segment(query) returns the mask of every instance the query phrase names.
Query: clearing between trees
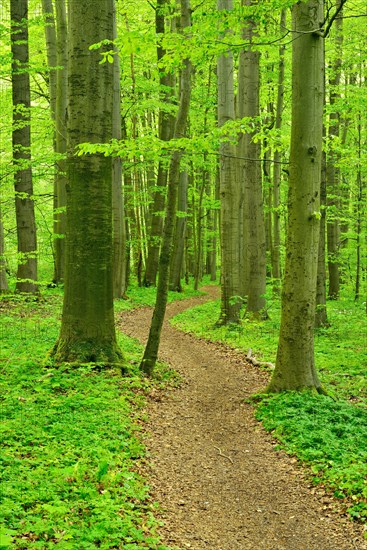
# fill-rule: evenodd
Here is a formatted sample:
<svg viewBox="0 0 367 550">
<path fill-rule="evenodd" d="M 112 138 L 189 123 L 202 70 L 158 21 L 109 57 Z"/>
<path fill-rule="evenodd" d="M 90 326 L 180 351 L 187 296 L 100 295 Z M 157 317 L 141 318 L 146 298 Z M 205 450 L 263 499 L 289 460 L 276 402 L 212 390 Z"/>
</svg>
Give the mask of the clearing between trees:
<svg viewBox="0 0 367 550">
<path fill-rule="evenodd" d="M 244 356 L 239 353 L 180 332 L 169 324 L 168 319 L 182 311 L 216 296 L 216 287 L 206 287 L 207 295 L 169 304 L 161 340 L 160 358 L 170 364 L 183 378 L 179 388 L 169 388 L 160 392 L 153 390 L 148 408 L 149 415 L 147 444 L 151 460 L 147 474 L 151 481 L 153 498 L 159 502 L 164 523 L 162 530 L 162 542 L 173 548 L 183 548 L 220 550 L 251 549 L 284 550 L 304 550 L 367 549 L 367 542 L 363 540 L 362 527 L 351 522 L 341 511 L 337 501 L 318 488 L 312 486 L 296 460 L 277 450 L 275 441 L 254 418 L 252 406 L 244 402 L 250 395 L 265 386 L 267 375 L 245 362 Z M 153 310 L 145 308 L 122 313 L 118 328 L 145 343 Z"/>
</svg>

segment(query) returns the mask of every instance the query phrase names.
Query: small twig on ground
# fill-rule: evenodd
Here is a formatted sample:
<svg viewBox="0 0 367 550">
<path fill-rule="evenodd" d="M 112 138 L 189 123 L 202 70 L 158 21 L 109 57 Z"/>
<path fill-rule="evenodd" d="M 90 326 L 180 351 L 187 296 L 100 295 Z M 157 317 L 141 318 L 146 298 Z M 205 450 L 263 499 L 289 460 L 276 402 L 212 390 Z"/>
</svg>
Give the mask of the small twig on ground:
<svg viewBox="0 0 367 550">
<path fill-rule="evenodd" d="M 222 453 L 221 449 L 218 447 L 213 447 L 219 452 L 219 456 L 221 456 L 229 460 L 232 464 L 234 463 L 231 457 Z"/>
</svg>

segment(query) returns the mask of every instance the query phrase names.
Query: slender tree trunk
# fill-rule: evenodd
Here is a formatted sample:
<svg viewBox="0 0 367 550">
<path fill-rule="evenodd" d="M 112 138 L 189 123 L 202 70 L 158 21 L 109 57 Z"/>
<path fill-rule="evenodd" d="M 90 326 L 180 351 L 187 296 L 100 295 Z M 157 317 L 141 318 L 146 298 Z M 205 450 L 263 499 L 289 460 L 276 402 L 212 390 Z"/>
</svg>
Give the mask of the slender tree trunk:
<svg viewBox="0 0 367 550">
<path fill-rule="evenodd" d="M 362 134 L 361 113 L 358 114 L 357 135 L 357 151 L 358 157 L 357 180 L 357 190 L 356 213 L 356 269 L 355 292 L 355 300 L 358 300 L 360 296 L 361 272 L 361 240 L 362 218 L 362 203 L 363 193 L 362 170 L 361 161 L 362 163 Z"/>
<path fill-rule="evenodd" d="M 149 376 L 152 374 L 157 358 L 161 332 L 167 303 L 169 268 L 174 227 L 175 218 L 177 207 L 177 196 L 180 168 L 181 152 L 177 150 L 173 153 L 170 165 L 168 183 L 168 189 L 165 224 L 164 226 L 162 246 L 160 256 L 158 276 L 157 295 L 148 339 L 141 364 L 141 368 L 144 373 Z M 179 110 L 177 114 L 174 131 L 174 138 L 181 138 L 185 135 L 189 109 L 191 92 L 191 75 L 192 69 L 191 62 L 188 58 L 184 58 L 180 81 L 180 99 Z M 189 0 L 180 0 L 181 4 L 181 27 L 183 30 L 189 28 L 191 24 L 191 12 Z"/>
<path fill-rule="evenodd" d="M 8 292 L 8 285 L 6 273 L 6 264 L 5 257 L 4 253 L 5 253 L 4 230 L 2 219 L 1 204 L 0 206 L 0 294 Z"/>
<path fill-rule="evenodd" d="M 223 141 L 220 146 L 220 189 L 221 211 L 220 225 L 221 241 L 221 313 L 218 324 L 239 323 L 241 302 L 240 297 L 239 248 L 239 207 L 240 197 L 238 185 L 235 156 L 236 148 L 230 141 Z M 235 120 L 234 93 L 233 79 L 234 75 L 233 53 L 229 51 L 219 56 L 217 68 L 218 88 L 218 126 L 223 126 L 227 121 Z M 233 11 L 233 0 L 218 0 L 218 7 L 221 17 L 226 18 L 226 12 Z"/>
<path fill-rule="evenodd" d="M 53 6 L 52 0 L 42 0 L 42 9 L 45 22 L 45 31 L 46 47 L 48 70 L 50 100 L 51 114 L 53 121 L 55 121 L 56 113 L 56 77 L 57 55 L 57 43 L 55 22 Z M 54 142 L 55 140 L 55 134 L 54 136 Z"/>
<path fill-rule="evenodd" d="M 285 273 L 282 297 L 281 325 L 276 364 L 268 389 L 269 392 L 310 388 L 322 391 L 315 366 L 314 355 L 314 329 L 316 294 L 316 285 L 319 239 L 321 157 L 322 153 L 322 122 L 324 91 L 323 62 L 323 37 L 316 31 L 309 30 L 318 29 L 323 18 L 323 6 L 321 0 L 294 3 L 292 10 L 293 27 L 292 94 L 292 119 L 288 208 L 288 223 Z"/>
<path fill-rule="evenodd" d="M 240 146 L 241 158 L 240 177 L 244 183 L 244 237 L 246 261 L 244 263 L 247 272 L 246 276 L 248 296 L 247 303 L 247 310 L 254 315 L 264 314 L 266 285 L 266 255 L 265 226 L 262 191 L 260 142 L 254 140 L 254 133 L 247 133 L 241 136 Z M 259 66 L 260 54 L 250 46 L 257 33 L 255 21 L 249 20 L 243 31 L 243 38 L 249 45 L 248 49 L 240 52 L 239 82 L 243 91 L 239 99 L 239 117 L 252 117 L 256 122 L 256 117 L 259 117 L 259 89 L 260 83 Z M 243 0 L 243 5 L 250 6 L 257 4 L 252 0 Z"/>
<path fill-rule="evenodd" d="M 38 293 L 37 278 L 37 244 L 33 194 L 32 170 L 31 165 L 31 134 L 30 91 L 28 39 L 28 0 L 11 0 L 10 6 L 11 14 L 11 49 L 13 57 L 12 66 L 12 91 L 13 113 L 12 145 L 14 172 L 15 202 L 18 248 L 18 262 L 16 290 L 20 292 L 33 293 Z"/>
<path fill-rule="evenodd" d="M 66 161 L 67 139 L 67 106 L 68 84 L 68 71 L 67 67 L 68 61 L 68 37 L 66 4 L 65 0 L 58 0 L 55 4 L 57 32 L 57 64 L 58 68 L 56 74 L 56 115 L 55 119 L 56 137 L 55 150 L 59 157 L 56 163 L 56 170 L 54 186 L 54 250 L 55 258 L 54 283 L 62 282 L 64 278 L 66 235 L 66 208 L 67 194 L 66 190 L 67 180 L 66 174 L 67 170 Z"/>
<path fill-rule="evenodd" d="M 275 280 L 275 290 L 279 290 L 281 275 L 280 246 L 281 245 L 280 226 L 280 195 L 281 173 L 281 153 L 279 145 L 274 152 L 273 181 L 273 211 L 272 216 L 273 220 L 273 237 L 272 260 L 272 275 Z M 276 131 L 280 132 L 282 124 L 282 119 L 284 100 L 284 82 L 285 62 L 284 58 L 285 50 L 285 46 L 281 45 L 279 50 L 278 78 L 275 123 L 275 127 Z M 281 13 L 280 29 L 282 33 L 286 26 L 286 11 L 284 8 Z"/>
<path fill-rule="evenodd" d="M 184 251 L 186 228 L 187 221 L 186 217 L 187 211 L 188 174 L 187 171 L 182 171 L 179 176 L 178 199 L 178 211 L 180 214 L 176 220 L 176 225 L 174 242 L 170 268 L 170 273 L 169 288 L 171 291 L 182 292 L 181 278 L 184 255 Z"/>
<path fill-rule="evenodd" d="M 158 166 L 157 183 L 157 188 L 154 194 L 151 223 L 149 234 L 148 249 L 146 268 L 143 285 L 145 286 L 155 286 L 158 268 L 159 256 L 163 227 L 163 220 L 162 213 L 164 210 L 167 187 L 167 166 L 165 160 L 159 162 Z M 161 97 L 162 103 L 170 104 L 173 100 L 174 74 L 160 69 L 162 71 L 159 78 L 161 91 Z M 174 126 L 174 118 L 170 112 L 161 109 L 159 115 L 159 138 L 164 141 L 169 141 L 172 137 Z M 167 0 L 157 0 L 156 13 L 156 32 L 158 37 L 163 37 L 165 32 L 165 12 L 167 9 Z M 162 46 L 159 38 L 157 49 L 157 58 L 159 64 L 162 60 L 166 52 Z"/>
<path fill-rule="evenodd" d="M 127 279 L 126 272 L 127 268 L 126 245 L 126 228 L 124 206 L 122 183 L 122 161 L 121 157 L 116 157 L 112 159 L 112 199 L 113 221 L 113 292 L 114 298 L 120 298 L 125 297 Z M 113 138 L 121 141 L 122 135 L 121 110 L 120 67 L 120 57 L 116 48 L 115 49 L 113 69 L 113 110 L 112 133 Z M 113 35 L 116 40 L 117 34 L 116 7 L 114 4 Z"/>
<path fill-rule="evenodd" d="M 340 291 L 339 257 L 340 241 L 340 170 L 337 165 L 339 156 L 335 151 L 335 144 L 338 140 L 340 132 L 340 113 L 334 110 L 330 113 L 329 120 L 329 147 L 330 151 L 327 160 L 326 177 L 327 175 L 327 201 L 329 214 L 327 224 L 328 265 L 329 277 L 329 288 L 328 293 L 329 299 L 338 299 Z M 340 99 L 340 93 L 339 89 L 341 76 L 342 62 L 341 58 L 343 37 L 342 32 L 342 19 L 338 18 L 335 23 L 337 55 L 331 67 L 332 74 L 329 79 L 330 91 L 330 107 L 335 109 L 336 105 Z M 338 0 L 337 7 L 341 4 L 341 0 Z"/>
<path fill-rule="evenodd" d="M 325 209 L 326 205 L 326 156 L 323 150 L 322 155 L 321 184 L 320 191 L 320 236 L 318 254 L 317 282 L 316 287 L 316 302 L 315 323 L 315 327 L 318 328 L 329 325 L 327 317 L 326 296 L 326 266 L 325 262 L 326 246 L 326 213 Z"/>
<path fill-rule="evenodd" d="M 105 39 L 113 40 L 113 0 L 98 2 L 87 0 L 69 0 L 70 20 L 69 57 L 68 154 L 67 168 L 68 172 L 67 233 L 65 276 L 65 290 L 61 330 L 53 352 L 55 363 L 77 363 L 91 362 L 101 365 L 121 364 L 122 356 L 116 342 L 113 303 L 113 257 L 112 234 L 112 159 L 101 154 L 77 155 L 78 145 L 83 142 L 106 143 L 112 136 L 113 92 L 113 65 L 107 62 L 101 64 L 101 49 L 89 51 L 89 46 Z M 107 45 L 101 48 L 111 48 Z"/>
</svg>

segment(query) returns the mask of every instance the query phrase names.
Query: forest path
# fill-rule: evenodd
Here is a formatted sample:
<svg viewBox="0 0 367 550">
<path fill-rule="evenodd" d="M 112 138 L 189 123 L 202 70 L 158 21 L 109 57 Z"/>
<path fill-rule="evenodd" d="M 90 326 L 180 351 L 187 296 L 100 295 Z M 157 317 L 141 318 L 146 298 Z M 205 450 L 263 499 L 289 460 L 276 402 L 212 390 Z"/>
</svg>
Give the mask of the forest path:
<svg viewBox="0 0 367 550">
<path fill-rule="evenodd" d="M 168 304 L 161 341 L 160 358 L 170 364 L 183 377 L 180 387 L 152 393 L 148 406 L 149 417 L 147 445 L 151 462 L 148 472 L 153 498 L 160 503 L 164 525 L 161 531 L 164 543 L 171 547 L 214 550 L 284 550 L 317 550 L 366 549 L 367 545 L 363 540 L 360 526 L 354 524 L 335 510 L 333 501 L 319 489 L 312 488 L 294 459 L 275 449 L 275 442 L 254 418 L 252 406 L 243 402 L 247 397 L 265 385 L 264 374 L 245 362 L 244 356 L 225 347 L 204 341 L 178 331 L 167 320 L 182 311 L 216 296 L 219 290 L 215 287 L 206 287 L 207 295 Z M 121 315 L 118 325 L 121 330 L 145 343 L 150 325 L 152 310 L 145 308 L 127 312 Z"/>
</svg>

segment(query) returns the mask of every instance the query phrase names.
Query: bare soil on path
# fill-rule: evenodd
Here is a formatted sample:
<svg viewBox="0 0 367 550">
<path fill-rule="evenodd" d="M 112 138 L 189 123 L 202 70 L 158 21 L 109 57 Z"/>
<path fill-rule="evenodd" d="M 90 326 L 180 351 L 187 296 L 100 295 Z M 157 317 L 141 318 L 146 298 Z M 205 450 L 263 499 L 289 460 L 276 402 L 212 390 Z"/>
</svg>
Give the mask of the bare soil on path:
<svg viewBox="0 0 367 550">
<path fill-rule="evenodd" d="M 164 544 L 171 547 L 214 550 L 306 550 L 367 549 L 361 527 L 347 519 L 337 502 L 320 489 L 312 487 L 304 472 L 296 460 L 277 450 L 275 441 L 254 418 L 253 407 L 244 400 L 266 384 L 266 374 L 246 363 L 244 355 L 219 345 L 204 341 L 179 331 L 170 325 L 168 320 L 180 312 L 216 296 L 217 288 L 207 287 L 205 296 L 172 303 L 168 306 L 161 340 L 160 357 L 182 376 L 180 387 L 153 392 L 148 405 L 147 445 L 150 458 L 149 475 L 153 498 L 161 505 L 161 516 L 164 522 L 161 532 Z M 146 308 L 122 313 L 118 325 L 121 330 L 145 343 L 150 325 L 152 310 Z"/>
</svg>

